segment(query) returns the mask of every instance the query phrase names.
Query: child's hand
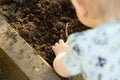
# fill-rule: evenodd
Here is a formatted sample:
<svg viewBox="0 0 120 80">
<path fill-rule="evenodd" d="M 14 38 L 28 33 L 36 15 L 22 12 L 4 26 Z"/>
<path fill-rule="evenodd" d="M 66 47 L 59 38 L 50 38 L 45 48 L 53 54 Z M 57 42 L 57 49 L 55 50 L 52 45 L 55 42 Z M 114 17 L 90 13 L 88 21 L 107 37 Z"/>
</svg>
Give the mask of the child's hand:
<svg viewBox="0 0 120 80">
<path fill-rule="evenodd" d="M 64 42 L 61 38 L 59 41 L 59 43 L 55 43 L 54 47 L 53 45 L 52 48 L 56 56 L 60 54 L 62 52 L 66 52 L 69 45 L 68 46 L 68 42 Z"/>
</svg>

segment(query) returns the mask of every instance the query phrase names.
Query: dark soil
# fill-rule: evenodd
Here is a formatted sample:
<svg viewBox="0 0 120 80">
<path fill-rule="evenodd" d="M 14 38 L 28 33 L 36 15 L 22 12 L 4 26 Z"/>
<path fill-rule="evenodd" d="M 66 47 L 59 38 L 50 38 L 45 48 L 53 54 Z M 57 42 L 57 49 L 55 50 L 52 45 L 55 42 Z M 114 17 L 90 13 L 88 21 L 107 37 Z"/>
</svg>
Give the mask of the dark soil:
<svg viewBox="0 0 120 80">
<path fill-rule="evenodd" d="M 39 56 L 40 54 L 52 67 L 52 62 L 55 57 L 51 48 L 51 46 L 55 44 L 59 39 L 62 39 L 66 41 L 67 38 L 71 33 L 78 32 L 88 29 L 87 27 L 80 23 L 77 17 L 74 9 L 70 1 L 70 0 L 32 0 L 26 1 L 22 3 L 13 2 L 9 0 L 8 2 L 7 0 L 5 1 L 0 2 L 0 13 L 7 17 L 7 18 L 9 22 L 18 33 L 38 52 Z"/>
</svg>

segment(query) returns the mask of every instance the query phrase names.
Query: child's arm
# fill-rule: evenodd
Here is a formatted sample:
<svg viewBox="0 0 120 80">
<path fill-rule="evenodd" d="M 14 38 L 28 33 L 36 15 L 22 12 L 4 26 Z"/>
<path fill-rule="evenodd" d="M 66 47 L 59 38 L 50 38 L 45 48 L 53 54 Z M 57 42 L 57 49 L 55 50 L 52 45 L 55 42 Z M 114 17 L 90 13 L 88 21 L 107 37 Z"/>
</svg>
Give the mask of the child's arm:
<svg viewBox="0 0 120 80">
<path fill-rule="evenodd" d="M 62 58 L 66 53 L 66 51 L 68 47 L 68 43 L 64 43 L 64 41 L 63 40 L 59 40 L 59 43 L 56 43 L 55 46 L 52 47 L 53 50 L 56 56 L 56 57 L 53 62 L 53 66 L 55 70 L 60 76 L 65 77 L 69 77 L 70 75 L 70 74 L 66 68 L 62 60 Z"/>
<path fill-rule="evenodd" d="M 60 76 L 65 77 L 70 77 L 71 76 L 67 69 L 66 68 L 62 60 L 62 57 L 67 53 L 61 53 L 57 56 L 56 57 L 53 62 L 53 66 L 55 70 Z"/>
<path fill-rule="evenodd" d="M 56 56 L 56 57 L 53 63 L 54 68 L 58 74 L 64 77 L 67 77 L 76 75 L 80 73 L 81 73 L 81 68 L 82 70 L 81 66 L 80 59 L 79 60 L 77 56 L 80 56 L 76 54 L 78 54 L 78 49 L 76 45 L 78 43 L 73 41 L 71 43 L 71 39 L 70 40 L 69 38 L 70 43 L 69 45 L 67 41 L 66 44 L 63 40 L 59 40 L 59 42 L 55 44 L 56 45 L 52 47 L 54 52 Z M 74 36 L 75 35 L 71 35 L 71 38 Z"/>
</svg>

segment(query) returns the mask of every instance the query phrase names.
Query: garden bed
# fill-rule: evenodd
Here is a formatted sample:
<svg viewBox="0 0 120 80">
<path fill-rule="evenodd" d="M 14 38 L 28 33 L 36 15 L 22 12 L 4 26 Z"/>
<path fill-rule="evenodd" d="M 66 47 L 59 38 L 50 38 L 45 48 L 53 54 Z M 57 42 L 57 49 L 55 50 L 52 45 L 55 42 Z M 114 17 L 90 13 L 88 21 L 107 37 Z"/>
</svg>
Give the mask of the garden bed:
<svg viewBox="0 0 120 80">
<path fill-rule="evenodd" d="M 52 66 L 52 62 L 55 56 L 52 51 L 51 46 L 60 39 L 62 38 L 63 40 L 64 38 L 65 42 L 69 34 L 76 32 L 81 31 L 88 29 L 87 27 L 80 23 L 75 13 L 75 11 L 70 1 L 68 0 L 40 0 L 28 1 L 21 3 L 20 3 L 9 1 L 5 0 L 7 1 L 2 1 L 0 4 L 0 13 L 4 15 L 8 20 L 8 21 L 15 30 L 32 46 L 38 53 L 40 55 Z"/>
</svg>

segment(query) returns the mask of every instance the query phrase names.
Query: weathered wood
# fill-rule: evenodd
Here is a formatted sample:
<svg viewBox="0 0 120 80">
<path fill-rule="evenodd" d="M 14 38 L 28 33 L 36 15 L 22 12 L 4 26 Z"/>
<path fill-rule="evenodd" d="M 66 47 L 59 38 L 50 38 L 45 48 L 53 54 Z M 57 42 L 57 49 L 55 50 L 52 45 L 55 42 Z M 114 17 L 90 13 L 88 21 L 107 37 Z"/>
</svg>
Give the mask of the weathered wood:
<svg viewBox="0 0 120 80">
<path fill-rule="evenodd" d="M 0 60 L 4 63 L 4 67 L 8 70 L 6 71 L 9 71 L 10 75 L 13 79 L 11 80 L 29 80 L 29 78 L 25 75 L 23 71 L 20 71 L 22 70 L 18 67 L 17 66 L 10 58 L 0 47 Z"/>
<path fill-rule="evenodd" d="M 8 67 L 9 69 L 10 67 L 10 71 L 14 73 L 12 74 L 17 77 L 15 78 L 21 78 L 19 79 L 22 80 L 61 80 L 54 71 L 41 56 L 37 55 L 35 50 L 29 46 L 29 45 L 24 39 L 20 37 L 18 33 L 11 27 L 2 15 L 0 15 L 0 47 L 2 52 L 0 52 L 0 57 Z M 18 79 L 16 79 L 18 80 L 20 80 Z"/>
</svg>

